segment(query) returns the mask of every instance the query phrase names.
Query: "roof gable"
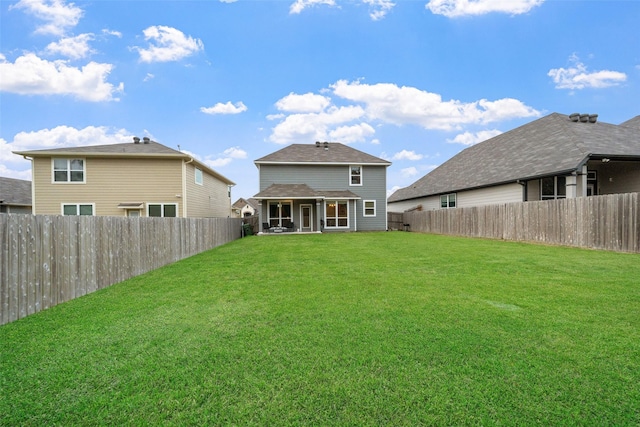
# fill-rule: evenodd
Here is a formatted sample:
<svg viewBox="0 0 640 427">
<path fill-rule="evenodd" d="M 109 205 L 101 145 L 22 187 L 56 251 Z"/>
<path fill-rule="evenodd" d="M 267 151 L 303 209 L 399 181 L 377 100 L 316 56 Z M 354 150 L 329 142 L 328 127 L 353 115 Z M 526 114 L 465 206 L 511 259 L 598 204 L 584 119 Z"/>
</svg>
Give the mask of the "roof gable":
<svg viewBox="0 0 640 427">
<path fill-rule="evenodd" d="M 340 143 L 330 142 L 327 143 L 323 142 L 314 144 L 293 144 L 254 161 L 255 165 L 264 164 L 330 164 L 363 164 L 372 165 L 389 166 L 391 163 L 383 159 L 373 156 Z"/>
<path fill-rule="evenodd" d="M 594 123 L 572 122 L 568 116 L 556 113 L 544 117 L 465 149 L 411 185 L 397 191 L 389 197 L 388 201 L 392 202 L 500 184 L 573 171 L 577 168 L 590 156 L 640 156 L 640 132 L 631 127 L 620 126 L 599 122 Z"/>
</svg>

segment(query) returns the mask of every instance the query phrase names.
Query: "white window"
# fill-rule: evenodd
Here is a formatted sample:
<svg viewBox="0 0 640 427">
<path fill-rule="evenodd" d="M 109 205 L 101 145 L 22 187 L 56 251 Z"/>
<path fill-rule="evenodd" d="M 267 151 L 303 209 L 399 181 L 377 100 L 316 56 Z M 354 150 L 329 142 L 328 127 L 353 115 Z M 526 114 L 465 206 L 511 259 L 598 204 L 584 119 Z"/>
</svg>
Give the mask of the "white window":
<svg viewBox="0 0 640 427">
<path fill-rule="evenodd" d="M 361 186 L 362 184 L 362 167 L 360 166 L 352 166 L 354 165 L 350 166 L 350 185 L 353 186 Z"/>
<path fill-rule="evenodd" d="M 292 220 L 292 206 L 291 202 L 269 202 L 269 217 L 268 219 L 270 227 L 290 227 Z"/>
<path fill-rule="evenodd" d="M 365 200 L 364 203 L 364 216 L 367 217 L 375 217 L 376 215 L 376 201 L 374 200 Z"/>
<path fill-rule="evenodd" d="M 545 200 L 562 199 L 566 198 L 566 177 L 557 176 L 555 177 L 550 177 L 544 178 L 540 180 L 541 200 Z"/>
<path fill-rule="evenodd" d="M 334 200 L 328 200 L 325 204 L 325 228 L 349 228 L 349 216 L 348 201 Z"/>
<path fill-rule="evenodd" d="M 156 203 L 152 204 L 147 204 L 147 215 L 150 217 L 178 217 L 178 208 L 177 204 L 171 203 Z"/>
<path fill-rule="evenodd" d="M 201 169 L 195 168 L 195 183 L 199 185 L 203 185 L 203 174 Z"/>
<path fill-rule="evenodd" d="M 441 208 L 455 208 L 456 206 L 456 193 L 452 193 L 450 194 L 442 195 L 440 196 L 441 204 Z"/>
<path fill-rule="evenodd" d="M 94 215 L 94 203 L 81 204 L 69 203 L 63 203 L 62 206 L 62 214 L 65 215 L 90 215 L 88 216 Z"/>
<path fill-rule="evenodd" d="M 52 161 L 52 168 L 53 182 L 64 183 L 62 182 L 70 183 L 68 182 L 85 183 L 85 172 L 84 165 L 85 163 L 83 159 L 53 158 Z"/>
</svg>

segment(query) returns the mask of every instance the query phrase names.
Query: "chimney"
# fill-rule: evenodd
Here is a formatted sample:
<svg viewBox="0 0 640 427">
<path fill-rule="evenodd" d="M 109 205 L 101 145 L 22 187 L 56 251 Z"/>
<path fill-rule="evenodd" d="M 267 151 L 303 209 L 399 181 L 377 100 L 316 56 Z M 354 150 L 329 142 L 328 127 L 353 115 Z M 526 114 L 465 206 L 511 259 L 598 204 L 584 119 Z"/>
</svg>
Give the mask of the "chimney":
<svg viewBox="0 0 640 427">
<path fill-rule="evenodd" d="M 150 142 L 150 138 L 148 137 L 144 137 L 143 139 L 143 143 L 145 144 L 149 144 Z"/>
<path fill-rule="evenodd" d="M 138 144 L 140 143 L 140 139 L 139 137 L 135 137 L 135 135 L 133 138 L 134 144 Z"/>
</svg>

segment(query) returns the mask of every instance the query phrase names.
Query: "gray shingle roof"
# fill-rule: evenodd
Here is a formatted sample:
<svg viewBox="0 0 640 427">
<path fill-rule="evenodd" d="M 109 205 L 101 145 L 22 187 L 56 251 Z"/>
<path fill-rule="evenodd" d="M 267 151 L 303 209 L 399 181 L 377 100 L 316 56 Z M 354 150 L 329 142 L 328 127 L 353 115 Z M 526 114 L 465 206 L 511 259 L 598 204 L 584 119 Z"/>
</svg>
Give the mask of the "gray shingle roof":
<svg viewBox="0 0 640 427">
<path fill-rule="evenodd" d="M 318 144 L 293 144 L 254 161 L 255 164 L 268 163 L 277 163 L 300 164 L 312 163 L 331 164 L 359 164 L 390 165 L 391 163 L 383 159 L 368 154 L 340 143 L 333 142 L 329 143 L 323 142 Z"/>
<path fill-rule="evenodd" d="M 640 157 L 640 133 L 635 127 L 616 125 L 600 122 L 594 123 L 572 122 L 567 115 L 554 113 L 465 149 L 411 185 L 397 191 L 389 197 L 388 201 L 392 202 L 494 185 L 573 171 L 590 157 Z"/>
<path fill-rule="evenodd" d="M 638 128 L 640 129 L 640 115 L 637 116 L 620 124 L 620 126 L 624 126 Z"/>
<path fill-rule="evenodd" d="M 0 177 L 0 201 L 7 205 L 32 206 L 32 200 L 31 181 L 10 178 Z"/>
<path fill-rule="evenodd" d="M 316 190 L 305 184 L 273 184 L 254 196 L 255 199 L 305 199 L 328 198 L 338 198 L 359 199 L 360 197 L 351 191 L 345 190 Z"/>
</svg>

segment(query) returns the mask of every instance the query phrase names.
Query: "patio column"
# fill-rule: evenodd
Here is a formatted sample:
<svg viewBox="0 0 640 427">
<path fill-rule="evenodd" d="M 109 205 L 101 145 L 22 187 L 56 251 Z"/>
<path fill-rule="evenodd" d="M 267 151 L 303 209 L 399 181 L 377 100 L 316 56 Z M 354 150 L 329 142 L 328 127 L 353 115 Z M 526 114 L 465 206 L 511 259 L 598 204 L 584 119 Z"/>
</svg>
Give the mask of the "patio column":
<svg viewBox="0 0 640 427">
<path fill-rule="evenodd" d="M 323 217 L 322 206 L 322 199 L 316 199 L 316 208 L 315 223 L 316 221 L 315 230 L 318 231 L 322 231 L 321 226 L 321 221 Z"/>
<path fill-rule="evenodd" d="M 259 232 L 263 232 L 263 220 L 262 222 L 263 214 L 263 200 L 257 200 L 258 204 L 259 204 L 258 208 L 259 226 L 258 228 Z"/>
<path fill-rule="evenodd" d="M 572 175 L 566 177 L 566 198 L 576 198 L 577 196 L 577 179 L 576 174 L 572 174 Z"/>
</svg>

